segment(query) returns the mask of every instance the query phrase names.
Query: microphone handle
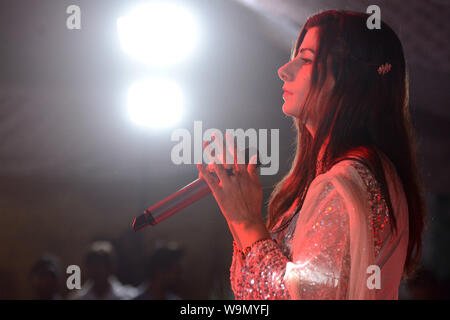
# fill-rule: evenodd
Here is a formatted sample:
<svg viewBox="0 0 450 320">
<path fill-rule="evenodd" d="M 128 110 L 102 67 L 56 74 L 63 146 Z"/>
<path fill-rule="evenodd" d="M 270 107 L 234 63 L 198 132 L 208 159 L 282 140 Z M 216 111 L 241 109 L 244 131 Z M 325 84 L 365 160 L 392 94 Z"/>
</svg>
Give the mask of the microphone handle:
<svg viewBox="0 0 450 320">
<path fill-rule="evenodd" d="M 149 225 L 155 225 L 168 218 L 177 212 L 197 201 L 212 192 L 206 182 L 202 179 L 197 179 L 163 200 L 145 210 L 144 213 L 136 218 L 133 223 L 133 228 L 136 232 Z M 233 168 L 226 168 L 228 175 L 233 175 Z M 210 172 L 210 174 L 216 177 L 215 173 Z"/>
<path fill-rule="evenodd" d="M 149 225 L 155 225 L 168 218 L 177 212 L 211 193 L 210 189 L 206 182 L 202 179 L 198 179 L 179 190 L 173 194 L 144 211 L 145 212 L 133 220 L 133 228 L 136 232 Z M 244 149 L 245 155 L 245 162 L 247 165 L 250 161 L 250 148 Z M 261 163 L 256 149 L 256 167 L 260 167 Z M 226 169 L 228 175 L 233 175 L 233 168 L 231 167 Z M 210 174 L 217 178 L 216 174 L 214 172 L 210 172 Z"/>
</svg>

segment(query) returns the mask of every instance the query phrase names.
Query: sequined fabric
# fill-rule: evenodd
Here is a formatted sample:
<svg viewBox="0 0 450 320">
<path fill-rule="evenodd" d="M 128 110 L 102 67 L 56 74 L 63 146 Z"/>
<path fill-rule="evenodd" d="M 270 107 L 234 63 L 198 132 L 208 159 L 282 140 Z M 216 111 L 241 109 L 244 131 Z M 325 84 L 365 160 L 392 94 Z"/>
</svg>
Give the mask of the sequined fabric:
<svg viewBox="0 0 450 320">
<path fill-rule="evenodd" d="M 276 227 L 269 233 L 276 242 L 269 240 L 256 244 L 245 259 L 234 249 L 230 274 L 231 285 L 236 299 L 346 299 L 350 274 L 349 233 L 349 219 L 347 210 L 343 199 L 331 183 L 325 183 L 318 196 L 319 200 L 314 219 L 303 227 L 307 229 L 306 238 L 301 247 L 296 249 L 296 262 L 292 261 L 293 254 L 292 241 L 297 225 L 298 207 L 285 214 L 278 226 L 294 215 L 287 227 L 276 233 Z M 370 204 L 372 215 L 366 219 L 374 233 L 375 251 L 377 256 L 383 243 L 383 233 L 388 223 L 388 212 L 387 207 L 377 182 L 369 170 L 363 165 L 355 161 L 348 161 L 357 171 L 367 187 L 367 198 Z"/>
<path fill-rule="evenodd" d="M 249 253 L 244 261 L 235 250 L 233 256 L 233 262 L 232 269 L 236 267 L 237 271 L 231 273 L 231 280 L 236 299 L 256 299 L 260 300 L 277 299 L 289 299 L 289 295 L 283 281 L 284 271 L 286 264 L 289 260 L 284 256 L 277 245 L 272 240 L 266 240 L 255 245 Z"/>
<path fill-rule="evenodd" d="M 375 246 L 375 257 L 379 256 L 383 241 L 386 237 L 385 234 L 391 229 L 386 228 L 389 224 L 389 210 L 383 195 L 380 190 L 380 186 L 373 175 L 366 166 L 356 161 L 352 161 L 351 164 L 358 172 L 367 187 L 368 193 L 368 200 L 371 207 L 371 216 L 369 219 L 374 234 Z"/>
</svg>

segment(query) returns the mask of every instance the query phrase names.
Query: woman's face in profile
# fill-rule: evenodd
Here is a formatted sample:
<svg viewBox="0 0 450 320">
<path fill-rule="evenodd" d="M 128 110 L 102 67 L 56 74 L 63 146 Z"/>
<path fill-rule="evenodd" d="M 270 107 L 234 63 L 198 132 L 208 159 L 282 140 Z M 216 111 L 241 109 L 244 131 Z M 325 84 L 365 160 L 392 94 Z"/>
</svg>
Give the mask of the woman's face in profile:
<svg viewBox="0 0 450 320">
<path fill-rule="evenodd" d="M 283 112 L 287 115 L 299 118 L 300 114 L 300 108 L 303 104 L 309 90 L 313 63 L 317 52 L 319 41 L 318 33 L 319 29 L 318 27 L 312 27 L 307 31 L 299 49 L 296 57 L 281 67 L 278 71 L 279 77 L 285 82 L 283 88 L 283 97 L 284 101 L 283 108 Z M 320 95 L 329 92 L 328 90 L 334 86 L 334 80 L 329 72 L 324 86 L 321 90 Z M 307 119 L 306 125 L 309 130 L 313 135 L 316 127 L 315 119 Z"/>
</svg>

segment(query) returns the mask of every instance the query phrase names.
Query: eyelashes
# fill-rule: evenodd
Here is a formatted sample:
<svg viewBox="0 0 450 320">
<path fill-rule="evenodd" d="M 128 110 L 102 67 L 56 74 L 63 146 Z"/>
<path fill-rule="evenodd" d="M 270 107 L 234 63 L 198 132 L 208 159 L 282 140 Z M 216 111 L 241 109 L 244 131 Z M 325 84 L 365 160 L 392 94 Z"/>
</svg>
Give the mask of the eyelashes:
<svg viewBox="0 0 450 320">
<path fill-rule="evenodd" d="M 309 64 L 313 61 L 310 59 L 302 58 L 300 59 L 304 61 L 303 65 L 304 64 Z"/>
</svg>

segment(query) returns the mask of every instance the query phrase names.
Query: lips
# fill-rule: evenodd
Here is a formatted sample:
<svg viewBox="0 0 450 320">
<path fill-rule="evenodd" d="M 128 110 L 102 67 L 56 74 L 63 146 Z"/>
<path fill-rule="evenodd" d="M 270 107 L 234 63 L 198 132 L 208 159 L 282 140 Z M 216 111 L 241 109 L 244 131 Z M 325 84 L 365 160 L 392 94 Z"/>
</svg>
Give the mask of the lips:
<svg viewBox="0 0 450 320">
<path fill-rule="evenodd" d="M 292 95 L 293 93 L 289 91 L 284 88 L 283 87 L 284 94 L 288 95 Z"/>
</svg>

